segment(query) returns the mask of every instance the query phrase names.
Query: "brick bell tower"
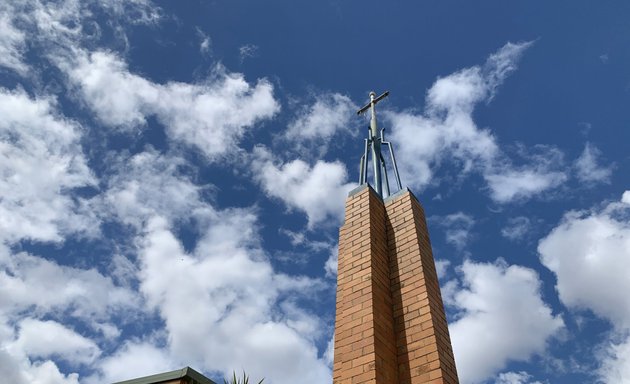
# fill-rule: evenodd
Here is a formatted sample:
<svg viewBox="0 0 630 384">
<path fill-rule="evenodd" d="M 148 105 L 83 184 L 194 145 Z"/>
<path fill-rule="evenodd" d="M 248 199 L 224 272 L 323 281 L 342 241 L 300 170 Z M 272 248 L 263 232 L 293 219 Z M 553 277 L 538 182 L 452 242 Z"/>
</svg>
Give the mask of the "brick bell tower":
<svg viewBox="0 0 630 384">
<path fill-rule="evenodd" d="M 401 185 L 391 145 L 377 130 L 375 104 L 387 96 L 388 92 L 378 97 L 372 92 L 370 96 L 370 103 L 359 110 L 358 114 L 371 110 L 370 134 L 365 141 L 365 150 L 361 159 L 360 186 L 351 192 L 346 200 L 345 221 L 340 229 L 333 382 L 337 384 L 419 384 L 424 383 L 458 384 L 458 379 L 445 314 L 423 209 L 414 195 Z M 388 146 L 399 192 L 390 195 L 385 164 L 380 145 Z M 367 167 L 368 149 L 372 154 L 374 189 L 367 183 Z"/>
</svg>

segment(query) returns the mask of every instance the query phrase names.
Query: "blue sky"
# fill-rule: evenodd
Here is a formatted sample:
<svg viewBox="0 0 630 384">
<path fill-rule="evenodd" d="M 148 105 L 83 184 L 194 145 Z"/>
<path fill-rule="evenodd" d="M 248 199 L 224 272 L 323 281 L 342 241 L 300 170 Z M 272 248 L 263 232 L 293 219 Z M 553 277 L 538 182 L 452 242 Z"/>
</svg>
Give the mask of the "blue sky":
<svg viewBox="0 0 630 384">
<path fill-rule="evenodd" d="M 379 106 L 380 123 L 394 145 L 403 181 L 425 206 L 461 383 L 630 383 L 630 158 L 628 154 L 630 107 L 630 4 L 619 1 L 502 2 L 426 1 L 225 1 L 150 2 L 146 0 L 0 2 L 0 375 L 12 383 L 85 384 L 117 381 L 189 365 L 215 379 L 242 369 L 270 384 L 331 382 L 337 238 L 347 192 L 356 186 L 367 120 L 354 114 L 372 91 L 392 93 Z"/>
</svg>

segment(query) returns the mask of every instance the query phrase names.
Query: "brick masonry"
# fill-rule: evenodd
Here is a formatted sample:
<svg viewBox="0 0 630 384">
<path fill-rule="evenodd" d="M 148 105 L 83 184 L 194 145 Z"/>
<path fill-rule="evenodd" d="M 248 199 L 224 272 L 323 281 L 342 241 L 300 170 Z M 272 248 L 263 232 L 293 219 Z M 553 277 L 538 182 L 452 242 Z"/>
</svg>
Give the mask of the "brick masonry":
<svg viewBox="0 0 630 384">
<path fill-rule="evenodd" d="M 390 383 L 409 384 L 431 383 L 456 384 L 458 380 L 442 301 L 423 209 L 411 192 L 406 189 L 383 201 L 369 186 L 364 185 L 351 193 L 346 202 L 345 222 L 340 229 L 338 278 L 336 306 L 335 347 L 333 378 L 334 384 Z"/>
</svg>

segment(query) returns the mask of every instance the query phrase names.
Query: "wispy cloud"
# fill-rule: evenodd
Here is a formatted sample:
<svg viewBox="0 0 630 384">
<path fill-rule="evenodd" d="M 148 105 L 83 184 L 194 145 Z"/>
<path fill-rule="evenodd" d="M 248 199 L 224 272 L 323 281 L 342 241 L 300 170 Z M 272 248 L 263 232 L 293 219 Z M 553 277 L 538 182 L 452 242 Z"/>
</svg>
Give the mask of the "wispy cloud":
<svg viewBox="0 0 630 384">
<path fill-rule="evenodd" d="M 314 103 L 309 106 L 302 109 L 298 114 L 295 120 L 291 121 L 285 134 L 285 138 L 299 146 L 312 149 L 316 147 L 319 157 L 325 154 L 331 143 L 332 138 L 339 133 L 352 134 L 354 133 L 350 130 L 356 126 L 352 121 L 355 116 L 355 111 L 358 107 L 346 96 L 338 93 L 323 93 L 317 95 Z"/>
<path fill-rule="evenodd" d="M 543 384 L 539 381 L 533 381 L 532 375 L 528 374 L 529 373 L 522 371 L 517 372 L 507 372 L 499 374 L 497 377 L 495 384 Z"/>
<path fill-rule="evenodd" d="M 514 241 L 521 240 L 526 236 L 531 229 L 532 222 L 528 217 L 522 216 L 514 217 L 508 219 L 505 227 L 501 231 L 502 236 Z"/>
<path fill-rule="evenodd" d="M 393 139 L 397 145 L 404 180 L 417 188 L 424 188 L 435 180 L 434 172 L 442 163 L 449 162 L 459 166 L 463 175 L 472 171 L 481 173 L 485 178 L 492 199 L 500 204 L 530 198 L 550 189 L 556 188 L 567 180 L 566 172 L 557 169 L 562 163 L 553 163 L 540 156 L 532 155 L 529 163 L 517 166 L 499 146 L 497 139 L 490 130 L 477 127 L 472 114 L 479 104 L 491 101 L 501 85 L 512 72 L 516 70 L 519 59 L 533 42 L 515 44 L 509 43 L 488 58 L 484 65 L 467 68 L 447 76 L 439 78 L 427 92 L 424 115 L 413 112 L 390 112 L 385 115 L 393 124 Z"/>
<path fill-rule="evenodd" d="M 210 36 L 204 32 L 199 28 L 196 28 L 197 35 L 201 41 L 199 45 L 199 50 L 202 55 L 210 55 L 212 52 L 212 40 Z"/>
<path fill-rule="evenodd" d="M 26 49 L 26 37 L 25 33 L 15 27 L 9 15 L 10 14 L 1 8 L 7 7 L 0 5 L 0 66 L 2 66 L 10 69 L 21 75 L 25 75 L 28 69 L 28 65 L 24 61 L 24 52 Z"/>
<path fill-rule="evenodd" d="M 568 179 L 565 174 L 561 172 L 539 172 L 534 169 L 524 169 L 522 170 L 513 170 L 503 173 L 490 174 L 485 176 L 491 191 L 491 197 L 496 201 L 500 203 L 504 203 L 520 199 L 525 199 L 540 193 L 551 188 L 555 188 Z"/>
<path fill-rule="evenodd" d="M 326 276 L 331 277 L 335 277 L 337 276 L 338 268 L 338 247 L 334 247 L 331 251 L 329 257 L 326 262 L 324 268 L 326 272 Z"/>
<path fill-rule="evenodd" d="M 255 57 L 258 55 L 259 47 L 253 44 L 248 44 L 241 46 L 239 49 L 239 56 L 241 63 L 245 61 L 246 59 Z"/>
<path fill-rule="evenodd" d="M 603 166 L 598 163 L 599 158 L 603 155 L 598 148 L 592 144 L 587 142 L 583 151 L 579 158 L 575 162 L 574 166 L 576 171 L 578 180 L 587 183 L 609 183 L 611 178 L 614 165 Z"/>
<path fill-rule="evenodd" d="M 464 249 L 471 239 L 471 230 L 475 222 L 473 217 L 462 212 L 458 212 L 444 216 L 433 216 L 429 218 L 430 223 L 435 224 L 443 228 L 445 232 L 446 241 L 454 246 L 459 250 Z"/>
</svg>

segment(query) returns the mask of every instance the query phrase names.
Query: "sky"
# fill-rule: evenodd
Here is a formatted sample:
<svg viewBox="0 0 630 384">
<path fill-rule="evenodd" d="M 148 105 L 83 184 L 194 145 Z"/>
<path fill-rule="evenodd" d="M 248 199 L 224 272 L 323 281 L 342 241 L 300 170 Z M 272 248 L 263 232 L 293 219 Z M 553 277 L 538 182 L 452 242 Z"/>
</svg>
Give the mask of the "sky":
<svg viewBox="0 0 630 384">
<path fill-rule="evenodd" d="M 379 122 L 393 144 L 403 182 L 419 199 L 425 208 L 461 384 L 630 383 L 630 129 L 630 3 L 622 1 L 377 1 L 225 0 L 205 1 L 93 0 L 0 0 L 0 378 L 16 384 L 108 383 L 190 366 L 218 382 L 235 370 L 272 384 L 331 382 L 338 233 L 347 193 L 357 186 L 359 161 L 368 124 L 367 117 L 355 115 L 371 91 L 392 93 L 378 105 Z"/>
</svg>

